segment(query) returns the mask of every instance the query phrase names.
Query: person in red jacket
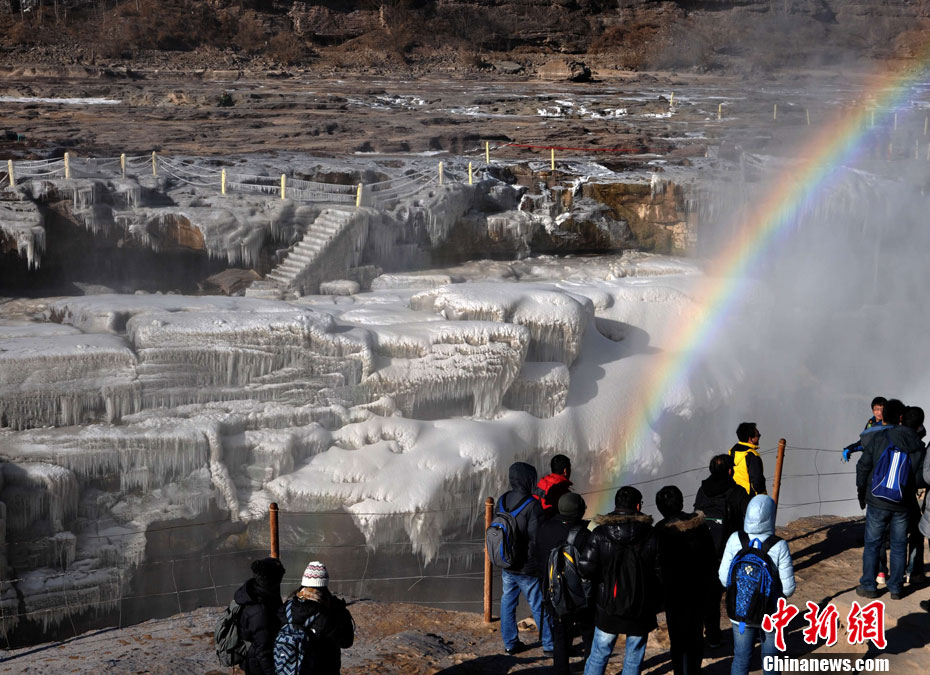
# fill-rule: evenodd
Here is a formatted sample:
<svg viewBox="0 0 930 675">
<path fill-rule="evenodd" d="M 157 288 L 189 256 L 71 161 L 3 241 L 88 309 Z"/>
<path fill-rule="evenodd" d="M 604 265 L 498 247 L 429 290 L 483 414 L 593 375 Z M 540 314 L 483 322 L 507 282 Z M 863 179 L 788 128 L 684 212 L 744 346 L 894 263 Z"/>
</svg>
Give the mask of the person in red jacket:
<svg viewBox="0 0 930 675">
<path fill-rule="evenodd" d="M 561 496 L 568 493 L 572 484 L 569 478 L 571 474 L 571 461 L 566 455 L 556 454 L 550 461 L 551 473 L 541 478 L 538 482 L 534 495 L 540 502 L 543 509 L 543 518 L 548 519 L 558 515 L 558 503 Z"/>
</svg>

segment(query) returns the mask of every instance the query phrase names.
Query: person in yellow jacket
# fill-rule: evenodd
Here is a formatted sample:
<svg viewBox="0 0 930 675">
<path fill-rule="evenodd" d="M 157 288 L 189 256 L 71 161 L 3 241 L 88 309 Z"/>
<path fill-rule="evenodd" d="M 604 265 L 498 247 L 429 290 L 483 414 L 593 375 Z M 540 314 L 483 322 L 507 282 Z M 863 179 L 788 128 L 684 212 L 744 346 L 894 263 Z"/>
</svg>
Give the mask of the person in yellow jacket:
<svg viewBox="0 0 930 675">
<path fill-rule="evenodd" d="M 734 471 L 733 480 L 744 489 L 750 497 L 767 494 L 762 460 L 758 450 L 761 436 L 755 423 L 743 422 L 738 427 L 736 432 L 738 441 L 730 450 L 730 455 L 733 459 Z"/>
</svg>

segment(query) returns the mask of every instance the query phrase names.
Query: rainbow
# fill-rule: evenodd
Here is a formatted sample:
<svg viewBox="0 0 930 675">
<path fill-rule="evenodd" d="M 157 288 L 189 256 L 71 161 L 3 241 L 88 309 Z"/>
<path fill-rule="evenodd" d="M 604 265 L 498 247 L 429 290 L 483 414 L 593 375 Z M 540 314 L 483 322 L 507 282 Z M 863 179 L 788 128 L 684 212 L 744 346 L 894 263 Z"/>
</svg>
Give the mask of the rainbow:
<svg viewBox="0 0 930 675">
<path fill-rule="evenodd" d="M 776 178 L 771 190 L 740 226 L 741 234 L 712 260 L 696 296 L 702 304 L 691 316 L 680 319 L 671 334 L 676 336 L 672 345 L 657 356 L 658 362 L 648 368 L 634 390 L 643 392 L 634 409 L 619 416 L 626 423 L 615 431 L 612 445 L 619 451 L 603 458 L 601 467 L 591 475 L 604 477 L 591 488 L 597 494 L 594 513 L 604 513 L 613 509 L 614 490 L 606 488 L 623 484 L 625 461 L 645 443 L 668 392 L 688 378 L 698 361 L 702 346 L 713 342 L 733 309 L 745 295 L 747 273 L 777 242 L 791 231 L 789 226 L 831 181 L 841 167 L 854 161 L 861 153 L 875 112 L 887 118 L 909 100 L 911 88 L 925 74 L 930 52 L 928 47 L 927 59 L 917 59 L 916 65 L 901 72 L 883 74 L 869 79 L 852 114 L 840 114 L 813 135 L 806 146 L 808 154 Z"/>
</svg>

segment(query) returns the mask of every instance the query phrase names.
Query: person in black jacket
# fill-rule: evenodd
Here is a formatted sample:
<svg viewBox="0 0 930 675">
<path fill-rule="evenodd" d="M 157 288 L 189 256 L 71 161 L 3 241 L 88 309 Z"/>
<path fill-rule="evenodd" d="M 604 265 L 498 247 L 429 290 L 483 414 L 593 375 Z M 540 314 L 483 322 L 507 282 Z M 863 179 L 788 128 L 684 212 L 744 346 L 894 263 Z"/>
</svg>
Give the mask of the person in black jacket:
<svg viewBox="0 0 930 675">
<path fill-rule="evenodd" d="M 537 558 L 540 562 L 540 579 L 544 598 L 548 598 L 548 576 L 546 566 L 551 551 L 565 543 L 572 532 L 575 532 L 573 544 L 577 551 L 583 551 L 590 535 L 588 528 L 589 521 L 582 520 L 587 506 L 579 494 L 567 493 L 561 496 L 558 502 L 558 515 L 541 523 L 538 530 L 536 544 Z M 594 630 L 594 611 L 591 605 L 575 613 L 560 618 L 544 599 L 545 614 L 549 617 L 552 631 L 554 670 L 559 675 L 569 674 L 569 659 L 573 635 L 577 629 L 582 635 L 582 648 L 585 654 L 589 652 Z"/>
<path fill-rule="evenodd" d="M 639 675 L 649 632 L 657 627 L 656 617 L 660 596 L 657 544 L 651 517 L 641 513 L 642 494 L 633 486 L 623 486 L 615 495 L 615 510 L 609 514 L 595 517 L 596 526 L 581 556 L 580 567 L 582 574 L 596 584 L 595 597 L 595 631 L 590 654 L 585 665 L 585 675 L 602 675 L 619 634 L 626 635 L 623 675 Z M 634 587 L 624 588 L 619 578 L 629 576 L 637 579 Z"/>
<path fill-rule="evenodd" d="M 527 504 L 516 517 L 517 536 L 514 548 L 517 559 L 524 561 L 513 568 L 501 570 L 502 577 L 501 616 L 501 632 L 506 654 L 516 654 L 526 646 L 519 640 L 516 618 L 516 612 L 521 592 L 525 595 L 539 629 L 544 653 L 548 656 L 552 654 L 553 646 L 550 627 L 542 609 L 543 600 L 539 577 L 540 566 L 546 564 L 536 559 L 536 542 L 538 527 L 543 518 L 540 502 L 532 496 L 538 479 L 536 469 L 527 463 L 517 462 L 509 467 L 510 490 L 499 497 L 496 506 L 497 511 L 513 512 L 528 500 Z"/>
<path fill-rule="evenodd" d="M 682 492 L 675 486 L 665 486 L 656 494 L 656 506 L 664 517 L 655 527 L 658 544 L 659 567 L 662 573 L 662 581 L 673 671 L 675 675 L 695 675 L 700 672 L 703 654 L 703 603 L 695 600 L 703 595 L 711 594 L 719 600 L 719 595 L 712 592 L 713 582 L 717 582 L 718 561 L 711 534 L 706 526 L 702 512 L 684 513 Z"/>
<path fill-rule="evenodd" d="M 282 564 L 278 559 L 271 557 L 251 562 L 252 577 L 234 593 L 234 599 L 242 608 L 239 618 L 240 639 L 252 643 L 245 659 L 240 666 L 247 675 L 274 675 L 273 651 L 274 641 L 280 626 L 276 613 L 282 604 L 280 586 L 285 570 Z"/>
<path fill-rule="evenodd" d="M 712 458 L 709 466 L 710 476 L 703 481 L 697 492 L 694 504 L 694 510 L 702 512 L 712 537 L 718 567 L 726 543 L 732 533 L 741 528 L 750 498 L 746 491 L 733 481 L 733 463 L 730 455 L 722 454 Z M 712 648 L 718 648 L 722 642 L 722 632 L 720 628 L 720 610 L 721 598 L 724 590 L 714 575 L 706 600 L 704 619 L 704 626 L 708 644 Z"/>
<path fill-rule="evenodd" d="M 312 658 L 305 658 L 301 664 L 300 675 L 338 675 L 341 669 L 341 650 L 351 647 L 354 642 L 355 625 L 344 600 L 332 594 L 328 588 L 328 573 L 324 563 L 312 560 L 306 567 L 301 582 L 301 586 L 290 595 L 286 604 L 279 609 L 278 616 L 282 625 L 287 624 L 287 611 L 289 605 L 292 623 L 301 627 L 310 618 L 316 616 L 306 629 L 314 634 L 309 641 Z"/>
<path fill-rule="evenodd" d="M 922 409 L 915 407 L 905 408 L 900 401 L 892 399 L 885 405 L 885 422 L 891 426 L 885 431 L 862 435 L 863 451 L 856 468 L 856 481 L 860 507 L 866 509 L 865 542 L 863 554 L 863 572 L 857 591 L 858 596 L 870 598 L 878 597 L 876 578 L 883 535 L 888 532 L 890 547 L 889 573 L 886 583 L 891 599 L 900 599 L 903 595 L 904 575 L 907 562 L 907 545 L 911 516 L 917 504 L 916 489 L 924 486 L 921 471 L 926 451 L 918 433 L 923 424 L 924 416 Z M 898 504 L 874 496 L 872 492 L 874 474 L 882 454 L 892 444 L 909 457 L 910 468 L 903 484 L 903 498 Z"/>
</svg>

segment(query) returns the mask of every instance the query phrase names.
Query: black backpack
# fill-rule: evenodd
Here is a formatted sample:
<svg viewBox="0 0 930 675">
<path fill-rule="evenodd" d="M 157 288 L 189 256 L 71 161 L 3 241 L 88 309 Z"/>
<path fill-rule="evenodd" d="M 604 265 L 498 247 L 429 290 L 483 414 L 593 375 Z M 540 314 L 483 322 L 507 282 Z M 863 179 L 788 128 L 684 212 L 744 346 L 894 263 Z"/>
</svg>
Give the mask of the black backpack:
<svg viewBox="0 0 930 675">
<path fill-rule="evenodd" d="M 581 576 L 577 566 L 580 552 L 574 545 L 575 539 L 584 526 L 579 524 L 571 529 L 565 542 L 550 551 L 547 567 L 547 586 L 546 591 L 549 602 L 557 615 L 561 617 L 574 613 L 588 606 L 591 584 Z"/>
<path fill-rule="evenodd" d="M 243 608 L 233 599 L 229 604 L 223 615 L 217 622 L 215 626 L 214 639 L 215 649 L 219 663 L 224 666 L 229 667 L 237 665 L 244 661 L 252 644 L 242 639 L 239 627 L 239 619 Z"/>
<path fill-rule="evenodd" d="M 756 538 L 750 539 L 748 534 L 740 530 L 738 534 L 741 545 L 741 549 L 732 560 L 727 578 L 726 603 L 728 617 L 739 624 L 740 634 L 745 626 L 760 627 L 764 616 L 773 612 L 777 606 L 777 600 L 782 594 L 781 580 L 776 566 L 769 555 L 770 549 L 782 539 L 772 534 L 763 543 Z"/>
<path fill-rule="evenodd" d="M 625 543 L 619 545 L 615 554 L 609 558 L 605 567 L 600 587 L 600 606 L 608 615 L 620 617 L 636 617 L 644 614 L 647 609 L 649 581 L 643 565 L 640 547 L 637 543 Z"/>
<path fill-rule="evenodd" d="M 516 518 L 534 499 L 531 495 L 513 511 L 507 511 L 499 508 L 486 531 L 486 547 L 487 553 L 493 565 L 506 570 L 517 569 L 522 565 L 526 553 L 524 545 L 518 548 L 518 544 L 524 538 L 517 525 Z M 501 499 L 498 506 L 503 506 Z"/>
</svg>

